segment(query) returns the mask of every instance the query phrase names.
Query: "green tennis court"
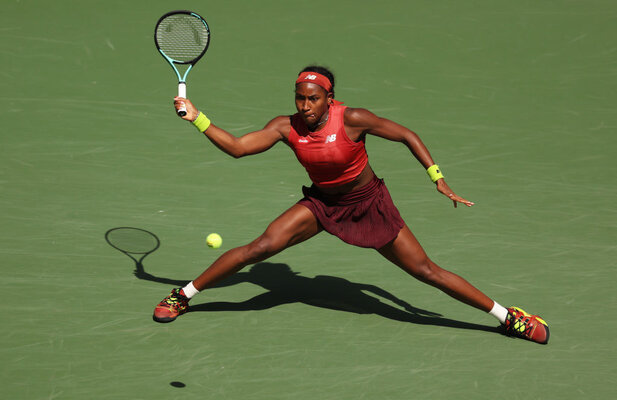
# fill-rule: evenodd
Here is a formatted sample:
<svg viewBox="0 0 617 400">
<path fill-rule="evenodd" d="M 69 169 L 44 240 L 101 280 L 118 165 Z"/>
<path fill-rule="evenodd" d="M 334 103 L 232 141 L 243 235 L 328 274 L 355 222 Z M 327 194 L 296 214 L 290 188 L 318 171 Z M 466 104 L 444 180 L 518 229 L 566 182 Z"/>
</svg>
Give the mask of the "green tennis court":
<svg viewBox="0 0 617 400">
<path fill-rule="evenodd" d="M 2 298 L 1 397 L 9 399 L 468 399 L 608 399 L 616 395 L 616 330 L 617 157 L 617 7 L 613 1 L 311 1 L 61 1 L 5 0 L 0 15 L 0 127 L 0 258 Z M 290 150 L 281 144 L 263 154 L 236 160 L 222 153 L 173 112 L 176 78 L 154 47 L 153 30 L 158 17 L 172 9 L 191 9 L 205 16 L 212 30 L 211 48 L 188 77 L 188 95 L 218 125 L 238 135 L 260 128 L 275 115 L 294 113 L 293 83 L 299 70 L 313 62 L 331 67 L 336 75 L 336 97 L 352 107 L 363 107 L 416 130 L 443 169 L 450 187 L 477 205 L 455 209 L 438 192 L 405 146 L 371 137 L 366 141 L 371 165 L 386 182 L 401 214 L 436 263 L 458 273 L 505 306 L 517 305 L 548 320 L 552 337 L 547 347 L 495 333 L 495 320 L 411 278 L 371 250 L 352 247 L 325 233 L 244 271 L 191 301 L 195 310 L 168 325 L 152 322 L 152 310 L 176 282 L 192 279 L 224 251 L 252 240 L 278 215 L 298 200 L 309 178 Z M 135 275 L 135 262 L 106 243 L 105 232 L 115 227 L 135 227 L 154 233 L 161 246 L 143 260 L 143 273 Z M 216 251 L 205 246 L 205 236 L 213 231 L 223 236 L 223 246 Z"/>
</svg>

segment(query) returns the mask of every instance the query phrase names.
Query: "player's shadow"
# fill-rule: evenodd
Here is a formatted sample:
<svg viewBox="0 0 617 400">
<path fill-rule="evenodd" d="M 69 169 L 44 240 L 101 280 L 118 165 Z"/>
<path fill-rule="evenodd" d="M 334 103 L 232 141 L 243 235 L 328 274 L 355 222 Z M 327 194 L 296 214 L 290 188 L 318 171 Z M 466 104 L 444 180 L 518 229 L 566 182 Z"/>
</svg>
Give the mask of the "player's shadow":
<svg viewBox="0 0 617 400">
<path fill-rule="evenodd" d="M 390 319 L 403 322 L 496 332 L 501 331 L 496 327 L 470 323 L 444 318 L 439 314 L 415 307 L 375 285 L 355 283 L 339 277 L 327 276 L 305 277 L 294 271 L 286 264 L 265 262 L 256 264 L 246 271 L 237 273 L 227 278 L 215 287 L 219 288 L 231 286 L 242 283 L 251 283 L 262 287 L 267 291 L 243 302 L 211 302 L 191 305 L 188 312 L 247 311 L 268 309 L 285 304 L 300 303 L 323 308 L 360 314 L 375 314 Z M 157 277 L 145 272 L 142 263 L 136 263 L 135 277 L 142 279 L 177 286 L 185 286 L 189 281 Z M 395 306 L 381 300 L 385 300 L 397 306 Z"/>
</svg>

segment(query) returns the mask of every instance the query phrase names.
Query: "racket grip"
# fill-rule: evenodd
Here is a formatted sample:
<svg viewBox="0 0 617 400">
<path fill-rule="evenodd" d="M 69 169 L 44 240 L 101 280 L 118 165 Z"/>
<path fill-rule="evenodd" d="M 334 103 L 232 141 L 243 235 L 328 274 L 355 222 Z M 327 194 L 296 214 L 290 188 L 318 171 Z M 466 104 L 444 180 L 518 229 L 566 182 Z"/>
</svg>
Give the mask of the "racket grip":
<svg viewBox="0 0 617 400">
<path fill-rule="evenodd" d="M 178 97 L 186 98 L 186 83 L 181 81 L 178 85 Z M 184 104 L 182 104 L 177 110 L 177 114 L 182 117 L 186 115 L 186 108 Z"/>
</svg>

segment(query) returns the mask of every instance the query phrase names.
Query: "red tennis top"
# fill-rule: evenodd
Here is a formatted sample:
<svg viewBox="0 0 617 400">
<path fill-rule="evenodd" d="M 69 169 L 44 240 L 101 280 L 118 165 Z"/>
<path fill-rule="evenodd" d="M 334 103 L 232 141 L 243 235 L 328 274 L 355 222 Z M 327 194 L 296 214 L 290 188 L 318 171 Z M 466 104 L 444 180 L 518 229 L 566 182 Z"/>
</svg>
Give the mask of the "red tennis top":
<svg viewBox="0 0 617 400">
<path fill-rule="evenodd" d="M 318 186 L 327 187 L 337 186 L 353 181 L 363 170 L 368 162 L 368 156 L 365 149 L 364 139 L 358 142 L 353 142 L 347 135 L 344 128 L 344 113 L 347 106 L 335 105 L 330 105 L 328 119 L 324 128 L 316 132 L 309 131 L 301 115 L 297 113 L 291 117 L 291 128 L 289 134 L 288 142 L 300 162 L 305 168 L 311 180 Z"/>
</svg>

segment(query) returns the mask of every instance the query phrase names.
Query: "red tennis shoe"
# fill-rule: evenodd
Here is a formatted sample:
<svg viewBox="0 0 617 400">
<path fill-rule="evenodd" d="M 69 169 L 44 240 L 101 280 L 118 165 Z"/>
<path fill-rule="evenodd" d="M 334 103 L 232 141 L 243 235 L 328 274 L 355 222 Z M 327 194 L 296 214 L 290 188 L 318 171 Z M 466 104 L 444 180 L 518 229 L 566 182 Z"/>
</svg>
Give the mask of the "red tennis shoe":
<svg viewBox="0 0 617 400">
<path fill-rule="evenodd" d="M 508 307 L 508 313 L 505 324 L 505 331 L 506 335 L 519 337 L 542 344 L 547 344 L 550 336 L 548 324 L 541 318 L 535 315 L 530 315 L 523 310 L 517 307 Z"/>
<path fill-rule="evenodd" d="M 176 288 L 172 290 L 171 294 L 162 300 L 154 309 L 153 318 L 156 322 L 165 323 L 174 321 L 179 316 L 187 312 L 189 299 L 185 296 L 180 288 Z"/>
</svg>

